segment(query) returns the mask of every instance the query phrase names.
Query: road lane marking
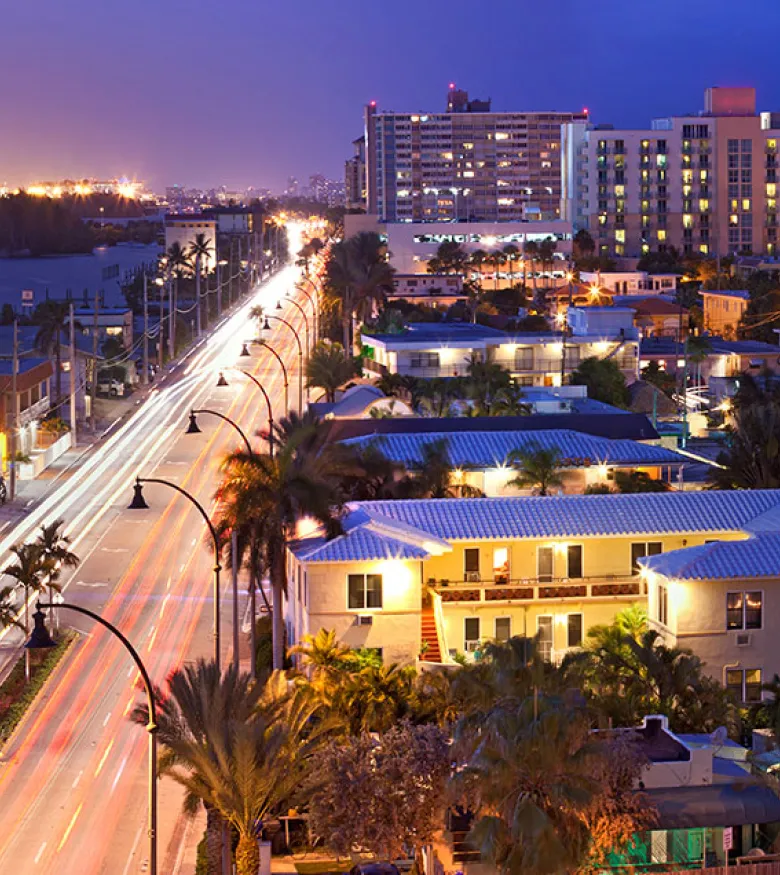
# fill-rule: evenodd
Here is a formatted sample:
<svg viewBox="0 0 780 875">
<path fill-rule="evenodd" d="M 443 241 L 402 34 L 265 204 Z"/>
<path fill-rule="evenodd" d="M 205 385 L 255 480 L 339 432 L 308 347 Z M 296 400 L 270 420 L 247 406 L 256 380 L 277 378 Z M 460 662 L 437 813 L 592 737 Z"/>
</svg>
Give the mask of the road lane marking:
<svg viewBox="0 0 780 875">
<path fill-rule="evenodd" d="M 58 846 L 57 851 L 59 852 L 63 847 L 67 841 L 83 806 L 83 801 L 77 808 Z"/>
<path fill-rule="evenodd" d="M 34 863 L 37 864 L 39 862 L 44 850 L 45 850 L 47 843 L 45 840 L 41 845 L 34 859 Z"/>
<path fill-rule="evenodd" d="M 94 777 L 98 777 L 103 767 L 114 744 L 114 739 L 112 739 L 107 746 L 105 751 L 98 765 L 94 774 Z"/>
<path fill-rule="evenodd" d="M 128 756 L 126 755 L 123 760 L 117 772 L 112 785 L 111 790 L 112 794 L 115 789 L 124 769 L 127 762 Z"/>
<path fill-rule="evenodd" d="M 79 772 L 79 773 L 75 780 L 73 781 L 72 785 L 72 789 L 76 788 L 83 774 L 83 770 Z"/>
<path fill-rule="evenodd" d="M 105 727 L 110 719 L 111 718 L 112 712 L 108 712 L 108 713 L 104 719 L 103 723 L 103 727 Z"/>
</svg>

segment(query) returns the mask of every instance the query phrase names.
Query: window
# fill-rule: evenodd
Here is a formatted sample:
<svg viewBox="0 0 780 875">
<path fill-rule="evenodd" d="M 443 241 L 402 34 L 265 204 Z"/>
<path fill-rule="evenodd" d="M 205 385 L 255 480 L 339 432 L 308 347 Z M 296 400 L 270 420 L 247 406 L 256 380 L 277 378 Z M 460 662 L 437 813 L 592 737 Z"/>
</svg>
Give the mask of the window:
<svg viewBox="0 0 780 875">
<path fill-rule="evenodd" d="M 761 701 L 762 685 L 762 673 L 760 669 L 729 669 L 726 673 L 726 686 L 728 691 L 732 693 L 738 702 L 753 703 Z"/>
<path fill-rule="evenodd" d="M 583 574 L 583 549 L 582 545 L 569 545 L 567 548 L 568 572 L 567 576 L 570 578 L 582 578 Z"/>
<path fill-rule="evenodd" d="M 538 562 L 537 575 L 540 582 L 550 582 L 553 578 L 553 547 L 538 547 Z"/>
<path fill-rule="evenodd" d="M 567 615 L 567 647 L 581 647 L 583 638 L 583 616 L 580 612 Z"/>
<path fill-rule="evenodd" d="M 668 625 L 668 588 L 665 583 L 659 582 L 657 588 L 657 618 L 659 622 L 664 625 Z"/>
<path fill-rule="evenodd" d="M 533 369 L 533 347 L 520 347 L 515 352 L 515 370 L 520 371 L 529 370 Z"/>
<path fill-rule="evenodd" d="M 543 660 L 548 662 L 552 660 L 553 638 L 553 617 L 550 615 L 542 615 L 537 618 L 537 633 L 538 643 L 537 643 L 539 655 Z"/>
<path fill-rule="evenodd" d="M 420 368 L 431 367 L 438 368 L 440 363 L 439 353 L 420 352 L 412 354 L 410 358 L 410 366 L 413 368 Z"/>
<path fill-rule="evenodd" d="M 639 568 L 638 559 L 646 556 L 659 555 L 662 551 L 662 546 L 661 542 L 640 542 L 631 544 L 631 559 L 632 573 L 636 574 L 639 573 Z"/>
<path fill-rule="evenodd" d="M 382 574 L 350 574 L 348 578 L 348 609 L 361 609 L 382 608 Z"/>
<path fill-rule="evenodd" d="M 464 553 L 464 576 L 466 581 L 476 580 L 480 580 L 479 563 L 479 548 L 465 548 Z"/>
<path fill-rule="evenodd" d="M 750 591 L 746 592 L 727 592 L 726 619 L 727 630 L 746 630 L 762 628 L 762 621 L 763 593 L 759 591 Z"/>
<path fill-rule="evenodd" d="M 495 620 L 495 640 L 502 642 L 508 641 L 511 636 L 511 617 L 497 617 Z"/>
<path fill-rule="evenodd" d="M 464 619 L 464 647 L 467 652 L 472 652 L 478 648 L 480 640 L 480 617 L 468 617 Z"/>
<path fill-rule="evenodd" d="M 494 548 L 493 555 L 493 572 L 494 582 L 498 584 L 505 584 L 509 582 L 509 551 L 507 547 L 502 547 L 498 548 Z"/>
</svg>

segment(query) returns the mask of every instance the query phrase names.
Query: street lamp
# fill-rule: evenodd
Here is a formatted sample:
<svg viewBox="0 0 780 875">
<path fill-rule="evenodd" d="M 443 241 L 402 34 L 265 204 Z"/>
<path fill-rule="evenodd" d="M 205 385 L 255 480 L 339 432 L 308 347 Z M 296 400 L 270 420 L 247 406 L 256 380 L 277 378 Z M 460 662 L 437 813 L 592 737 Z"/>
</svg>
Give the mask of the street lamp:
<svg viewBox="0 0 780 875">
<path fill-rule="evenodd" d="M 303 348 L 299 334 L 293 326 L 286 320 L 283 317 L 266 315 L 261 331 L 266 332 L 270 331 L 271 327 L 268 320 L 273 319 L 282 323 L 290 329 L 296 340 L 298 348 L 299 370 L 299 383 L 298 402 L 299 413 L 303 413 Z"/>
<path fill-rule="evenodd" d="M 211 409 L 191 409 L 189 416 L 189 424 L 185 434 L 200 434 L 201 430 L 197 423 L 196 414 L 206 414 L 216 416 L 229 424 L 238 432 L 246 446 L 249 456 L 253 456 L 251 445 L 246 435 L 236 422 L 219 412 Z"/>
<path fill-rule="evenodd" d="M 311 343 L 309 327 L 309 322 L 304 309 L 290 294 L 285 295 L 285 300 L 297 308 L 303 317 L 306 335 L 306 340 L 307 356 L 310 356 L 312 347 L 311 348 Z M 280 300 L 277 305 L 277 309 L 282 309 Z"/>
<path fill-rule="evenodd" d="M 318 323 L 318 310 L 316 300 L 300 285 L 296 283 L 296 289 L 302 293 L 312 305 L 313 323 L 313 331 L 315 343 L 319 340 Z M 301 277 L 301 282 L 308 282 L 314 290 L 315 297 L 319 293 L 316 286 L 308 276 Z"/>
<path fill-rule="evenodd" d="M 259 345 L 271 353 L 277 361 L 282 371 L 284 388 L 284 411 L 286 415 L 289 411 L 289 387 L 288 372 L 284 361 L 278 352 L 268 342 L 263 339 L 248 341 L 251 343 Z M 246 341 L 242 347 L 242 351 L 239 356 L 250 355 Z M 223 384 L 218 381 L 217 386 L 228 385 L 226 381 Z M 224 380 L 222 374 L 220 379 Z"/>
<path fill-rule="evenodd" d="M 31 636 L 24 646 L 30 650 L 51 648 L 55 643 L 51 638 L 45 624 L 45 616 L 41 609 L 46 608 L 68 609 L 86 615 L 103 626 L 122 642 L 136 664 L 142 679 L 147 697 L 148 721 L 146 728 L 148 733 L 148 768 L 149 772 L 148 785 L 149 827 L 148 831 L 150 863 L 149 868 L 150 875 L 157 875 L 157 718 L 154 691 L 150 677 L 138 653 L 124 635 L 114 626 L 99 615 L 85 608 L 64 602 L 55 603 L 42 603 L 38 602 L 33 616 L 34 626 Z"/>
<path fill-rule="evenodd" d="M 240 368 L 228 368 L 229 370 L 241 373 L 248 377 L 262 393 L 266 402 L 268 414 L 269 435 L 268 433 L 269 454 L 272 458 L 274 454 L 274 439 L 273 434 L 274 424 L 272 403 L 268 394 L 262 383 L 251 373 Z M 223 387 L 230 386 L 222 371 L 217 382 L 217 387 Z M 248 441 L 244 438 L 248 446 Z M 227 419 L 227 417 L 222 418 Z"/>
<path fill-rule="evenodd" d="M 169 487 L 185 497 L 198 509 L 206 524 L 213 541 L 214 549 L 213 587 L 214 614 L 213 618 L 214 658 L 217 671 L 220 671 L 220 563 L 220 543 L 216 530 L 207 512 L 194 496 L 173 482 L 156 478 L 146 478 L 136 477 L 133 498 L 127 509 L 134 510 L 144 510 L 150 508 L 143 497 L 143 484 L 148 483 L 160 484 Z"/>
</svg>

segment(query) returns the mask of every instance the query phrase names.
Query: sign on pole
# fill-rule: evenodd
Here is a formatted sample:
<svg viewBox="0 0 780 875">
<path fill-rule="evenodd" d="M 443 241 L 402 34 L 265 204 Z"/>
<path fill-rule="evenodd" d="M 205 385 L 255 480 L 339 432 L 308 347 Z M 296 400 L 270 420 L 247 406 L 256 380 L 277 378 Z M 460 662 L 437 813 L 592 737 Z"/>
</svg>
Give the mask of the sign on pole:
<svg viewBox="0 0 780 875">
<path fill-rule="evenodd" d="M 733 846 L 733 827 L 725 827 L 723 831 L 723 849 L 726 851 L 731 850 Z"/>
<path fill-rule="evenodd" d="M 26 289 L 21 291 L 21 301 L 23 309 L 32 309 L 34 305 L 34 290 L 30 289 Z"/>
</svg>

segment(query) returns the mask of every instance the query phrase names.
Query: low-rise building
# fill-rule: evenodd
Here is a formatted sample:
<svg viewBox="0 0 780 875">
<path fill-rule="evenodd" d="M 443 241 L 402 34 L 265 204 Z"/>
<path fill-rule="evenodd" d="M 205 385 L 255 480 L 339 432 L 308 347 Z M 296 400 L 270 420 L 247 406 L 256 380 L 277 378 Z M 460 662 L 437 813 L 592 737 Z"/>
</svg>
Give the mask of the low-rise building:
<svg viewBox="0 0 780 875">
<path fill-rule="evenodd" d="M 207 258 L 203 258 L 202 270 L 206 273 L 213 271 L 216 265 L 216 247 L 217 219 L 204 213 L 169 214 L 165 216 L 165 250 L 169 250 L 173 243 L 178 243 L 185 252 L 189 253 L 192 245 L 198 235 L 203 235 L 208 244 L 210 254 Z"/>
<path fill-rule="evenodd" d="M 10 450 L 9 429 L 16 429 L 15 452 L 26 459 L 38 448 L 38 429 L 40 422 L 51 409 L 50 382 L 53 371 L 51 362 L 46 358 L 26 357 L 18 359 L 14 391 L 13 361 L 6 359 L 0 360 L 0 451 L 3 469 L 7 470 Z M 21 476 L 26 473 L 17 467 Z"/>
<path fill-rule="evenodd" d="M 315 535 L 299 540 L 288 548 L 287 631 L 290 644 L 322 628 L 335 629 L 338 639 L 350 647 L 377 648 L 385 662 L 413 662 L 419 655 L 432 662 L 450 661 L 453 654 L 478 651 L 487 640 L 504 640 L 514 635 L 537 636 L 543 657 L 555 661 L 581 646 L 589 627 L 610 622 L 628 603 L 648 604 L 647 580 L 639 575 L 640 559 L 687 548 L 707 548 L 709 541 L 744 542 L 752 528 L 780 519 L 780 490 L 644 493 L 644 494 L 382 501 L 353 504 L 344 519 L 344 534 L 330 540 Z M 731 622 L 756 623 L 744 600 L 731 602 Z M 757 567 L 778 569 L 780 553 L 771 553 Z M 760 589 L 755 580 L 728 591 L 753 592 Z M 706 630 L 724 636 L 738 632 L 707 625 Z M 712 600 L 726 610 L 725 592 Z M 768 612 L 761 628 L 773 629 Z M 771 669 L 757 662 L 745 668 Z M 698 609 L 698 601 L 690 598 L 691 611 Z"/>
<path fill-rule="evenodd" d="M 704 290 L 699 291 L 703 301 L 703 307 L 704 329 L 718 335 L 733 337 L 739 325 L 750 299 L 750 293 L 745 290 Z"/>
<path fill-rule="evenodd" d="M 749 373 L 755 376 L 764 371 L 775 373 L 780 369 L 780 350 L 777 346 L 759 341 L 728 340 L 720 337 L 707 337 L 709 346 L 702 359 L 693 362 L 689 357 L 688 366 L 689 376 L 696 371 L 706 385 L 714 378 L 738 377 L 741 373 Z M 639 365 L 641 370 L 651 362 L 657 362 L 662 369 L 673 374 L 685 367 L 685 346 L 674 338 L 655 335 L 641 340 Z"/>
<path fill-rule="evenodd" d="M 396 273 L 393 278 L 393 289 L 386 292 L 386 299 L 390 302 L 396 299 L 404 299 L 412 302 L 447 306 L 468 298 L 463 288 L 463 276 L 452 274 L 400 274 Z"/>
<path fill-rule="evenodd" d="M 125 307 L 99 307 L 96 315 L 93 307 L 85 306 L 80 306 L 74 309 L 74 319 L 79 333 L 91 339 L 97 330 L 98 352 L 105 341 L 110 338 L 118 340 L 127 351 L 133 347 L 133 310 Z"/>
<path fill-rule="evenodd" d="M 615 308 L 582 308 L 588 312 L 578 313 L 578 308 L 569 308 L 569 319 L 572 333 L 568 336 L 561 333 L 508 333 L 481 325 L 466 323 L 414 323 L 400 334 L 362 333 L 362 343 L 369 355 L 363 365 L 380 373 L 397 373 L 426 378 L 463 376 L 467 374 L 471 357 L 498 364 L 509 370 L 520 386 L 560 386 L 585 358 L 609 358 L 617 362 L 629 383 L 637 379 L 639 346 L 636 332 L 632 324 L 633 311 L 619 311 Z M 615 320 L 628 326 L 615 328 Z"/>
<path fill-rule="evenodd" d="M 675 294 L 680 278 L 678 274 L 650 274 L 645 271 L 596 272 L 580 271 L 580 279 L 583 284 L 598 286 L 619 295 L 628 295 L 640 293 L 657 294 Z"/>
<path fill-rule="evenodd" d="M 704 662 L 707 671 L 731 690 L 739 702 L 757 703 L 764 697 L 763 685 L 780 671 L 780 644 L 777 640 L 776 621 L 780 621 L 780 506 L 775 505 L 746 522 L 740 540 L 726 541 L 714 535 L 697 544 L 689 542 L 684 549 L 678 549 L 661 556 L 648 557 L 641 562 L 648 587 L 648 612 L 651 626 L 659 631 L 668 644 L 691 648 Z"/>
<path fill-rule="evenodd" d="M 403 464 L 408 471 L 419 472 L 425 464 L 425 447 L 441 442 L 446 446 L 456 485 L 474 487 L 490 497 L 509 495 L 531 494 L 531 487 L 521 489 L 511 483 L 518 473 L 509 460 L 513 451 L 531 451 L 537 448 L 559 452 L 561 459 L 559 472 L 563 483 L 553 491 L 570 494 L 584 493 L 588 486 L 613 486 L 616 471 L 645 473 L 652 479 L 676 483 L 684 477 L 683 470 L 690 459 L 664 447 L 627 440 L 611 440 L 564 429 L 553 430 L 488 432 L 476 430 L 456 433 L 424 432 L 352 438 L 344 441 L 345 445 L 363 449 L 375 447 L 391 460 Z"/>
</svg>

